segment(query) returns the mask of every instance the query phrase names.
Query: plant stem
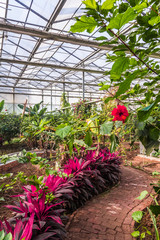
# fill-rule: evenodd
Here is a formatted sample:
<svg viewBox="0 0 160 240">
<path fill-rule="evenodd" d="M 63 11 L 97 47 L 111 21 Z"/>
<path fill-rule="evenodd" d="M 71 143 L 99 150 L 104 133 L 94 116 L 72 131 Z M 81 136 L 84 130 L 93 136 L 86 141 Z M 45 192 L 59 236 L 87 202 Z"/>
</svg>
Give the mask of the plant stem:
<svg viewBox="0 0 160 240">
<path fill-rule="evenodd" d="M 131 48 L 120 38 L 120 36 L 115 33 L 110 29 L 108 29 L 110 32 L 120 40 L 131 53 L 140 61 L 151 71 L 157 75 L 160 75 L 148 65 L 140 58 L 134 53 L 136 52 L 133 52 Z"/>
</svg>

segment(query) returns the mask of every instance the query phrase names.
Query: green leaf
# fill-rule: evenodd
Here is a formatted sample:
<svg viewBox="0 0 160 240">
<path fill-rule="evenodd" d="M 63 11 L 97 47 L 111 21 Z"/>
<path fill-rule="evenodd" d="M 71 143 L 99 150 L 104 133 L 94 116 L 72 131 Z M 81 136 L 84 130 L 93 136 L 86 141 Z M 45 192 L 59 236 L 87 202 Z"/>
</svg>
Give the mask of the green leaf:
<svg viewBox="0 0 160 240">
<path fill-rule="evenodd" d="M 149 207 L 153 214 L 157 217 L 160 213 L 160 206 L 158 205 L 152 205 Z"/>
<path fill-rule="evenodd" d="M 13 234 L 9 233 L 4 237 L 4 240 L 12 240 L 12 235 Z"/>
<path fill-rule="evenodd" d="M 102 5 L 101 9 L 103 10 L 107 10 L 112 9 L 114 4 L 115 0 L 108 0 L 104 1 L 104 3 Z"/>
<path fill-rule="evenodd" d="M 148 210 L 152 220 L 155 230 L 156 236 L 156 240 L 159 240 L 160 238 L 159 239 L 159 234 L 157 226 L 156 219 L 153 214 L 151 210 L 147 207 L 147 211 Z"/>
<path fill-rule="evenodd" d="M 5 235 L 4 230 L 0 231 L 0 240 L 3 240 Z"/>
<path fill-rule="evenodd" d="M 3 109 L 4 105 L 4 101 L 3 99 L 0 103 L 0 113 Z"/>
<path fill-rule="evenodd" d="M 68 144 L 69 148 L 70 155 L 72 155 L 73 151 L 73 146 L 74 140 L 74 136 L 72 134 L 71 139 Z"/>
<path fill-rule="evenodd" d="M 99 41 L 103 40 L 107 40 L 107 37 L 103 36 L 99 36 L 101 37 L 97 37 L 95 40 Z"/>
<path fill-rule="evenodd" d="M 107 134 L 111 134 L 111 133 L 113 126 L 113 122 L 107 121 L 109 122 L 104 122 L 100 127 L 100 134 L 103 135 Z"/>
<path fill-rule="evenodd" d="M 156 128 L 154 126 L 150 128 L 149 129 L 149 137 L 154 140 L 158 140 L 160 135 L 160 130 Z"/>
<path fill-rule="evenodd" d="M 152 235 L 150 231 L 146 229 L 146 233 L 151 236 Z"/>
<path fill-rule="evenodd" d="M 115 124 L 116 129 L 123 125 L 122 121 L 116 121 Z"/>
<path fill-rule="evenodd" d="M 145 232 L 143 232 L 142 234 L 141 232 L 141 237 L 142 239 L 145 238 Z"/>
<path fill-rule="evenodd" d="M 143 215 L 143 212 L 141 211 L 137 211 L 133 213 L 132 216 L 133 220 L 137 222 L 138 222 L 142 219 Z"/>
<path fill-rule="evenodd" d="M 111 20 L 108 26 L 107 25 L 107 30 L 110 29 L 118 29 L 118 30 L 123 26 L 129 22 L 135 19 L 137 15 L 132 8 L 128 8 L 124 13 L 117 14 L 117 16 L 112 19 Z"/>
<path fill-rule="evenodd" d="M 111 144 L 110 149 L 111 154 L 112 153 L 115 152 L 117 146 L 118 140 L 117 136 L 114 134 L 113 133 L 110 137 Z"/>
<path fill-rule="evenodd" d="M 159 23 L 160 21 L 160 16 L 155 16 L 151 18 L 148 22 L 149 24 L 153 26 Z"/>
<path fill-rule="evenodd" d="M 129 5 L 127 4 L 129 3 L 124 3 L 122 2 L 119 7 L 119 13 L 122 13 L 126 11 Z"/>
<path fill-rule="evenodd" d="M 93 143 L 92 138 L 91 131 L 87 131 L 85 138 L 85 143 L 89 146 L 91 146 Z"/>
<path fill-rule="evenodd" d="M 5 201 L 4 197 L 0 197 L 0 201 Z"/>
<path fill-rule="evenodd" d="M 94 118 L 88 119 L 87 118 L 87 123 L 90 129 L 90 131 L 97 135 L 98 135 L 98 128 L 96 124 L 96 121 L 97 117 Z"/>
<path fill-rule="evenodd" d="M 137 11 L 137 13 L 139 13 L 143 11 L 144 9 L 148 7 L 147 3 L 146 2 L 142 2 L 144 3 L 138 4 L 133 8 L 133 9 Z"/>
<path fill-rule="evenodd" d="M 74 145 L 75 144 L 82 147 L 87 147 L 86 143 L 82 140 L 75 139 L 74 141 Z"/>
<path fill-rule="evenodd" d="M 138 117 L 139 121 L 143 121 L 147 119 L 149 117 L 153 107 L 154 107 L 155 103 L 153 101 L 153 103 L 146 107 L 138 111 Z"/>
<path fill-rule="evenodd" d="M 152 152 L 154 148 L 158 148 L 159 146 L 159 141 L 157 140 L 158 141 L 154 140 L 151 140 L 151 138 L 149 143 L 145 145 L 146 153 L 146 155 L 148 155 Z"/>
<path fill-rule="evenodd" d="M 136 72 L 134 73 L 129 75 L 124 81 L 120 83 L 118 91 L 116 93 L 115 97 L 117 97 L 124 93 L 129 89 L 130 89 L 131 82 L 135 79 L 138 73 Z"/>
<path fill-rule="evenodd" d="M 81 2 L 85 4 L 87 8 L 96 9 L 97 9 L 97 5 L 95 0 L 86 0 Z"/>
<path fill-rule="evenodd" d="M 65 126 L 64 128 L 58 129 L 56 130 L 55 134 L 62 138 L 64 138 L 69 135 L 69 134 L 71 130 L 71 126 Z"/>
<path fill-rule="evenodd" d="M 72 24 L 70 31 L 74 33 L 75 32 L 82 32 L 86 30 L 87 30 L 88 33 L 92 33 L 97 25 L 97 23 L 93 17 L 82 16 L 73 26 Z"/>
<path fill-rule="evenodd" d="M 104 101 L 104 103 L 108 103 L 109 101 L 115 99 L 112 97 L 107 97 Z"/>
<path fill-rule="evenodd" d="M 47 108 L 42 108 L 39 113 L 38 115 L 41 116 L 45 115 L 44 114 L 47 110 Z"/>
<path fill-rule="evenodd" d="M 40 107 L 40 105 L 41 105 L 43 101 L 42 101 L 39 103 L 34 105 L 34 106 L 32 110 L 32 111 L 37 113 L 39 111 Z"/>
<path fill-rule="evenodd" d="M 157 96 L 158 95 L 153 103 L 146 107 L 138 111 L 138 118 L 140 121 L 144 121 L 144 120 L 148 119 L 148 116 L 149 118 L 151 111 L 152 113 L 152 110 L 157 104 L 158 103 L 160 102 L 160 95 L 158 92 Z"/>
<path fill-rule="evenodd" d="M 154 171 L 153 173 L 152 171 L 152 176 L 156 176 L 160 175 L 160 172 Z"/>
<path fill-rule="evenodd" d="M 106 90 L 106 91 L 112 86 L 110 85 L 104 85 L 100 88 L 98 89 L 101 90 Z"/>
<path fill-rule="evenodd" d="M 136 126 L 137 126 L 138 130 L 144 130 L 145 126 L 146 126 L 146 122 L 138 122 Z"/>
<path fill-rule="evenodd" d="M 131 233 L 132 236 L 136 238 L 136 237 L 140 236 L 140 232 L 139 231 L 135 231 Z"/>
<path fill-rule="evenodd" d="M 145 190 L 141 192 L 139 197 L 135 198 L 141 200 L 142 200 L 148 195 L 148 191 Z"/>
<path fill-rule="evenodd" d="M 120 57 L 122 58 L 118 58 L 114 63 L 111 70 L 111 78 L 118 79 L 121 77 L 122 72 L 123 72 L 128 68 L 129 64 L 129 58 L 125 57 Z"/>
</svg>

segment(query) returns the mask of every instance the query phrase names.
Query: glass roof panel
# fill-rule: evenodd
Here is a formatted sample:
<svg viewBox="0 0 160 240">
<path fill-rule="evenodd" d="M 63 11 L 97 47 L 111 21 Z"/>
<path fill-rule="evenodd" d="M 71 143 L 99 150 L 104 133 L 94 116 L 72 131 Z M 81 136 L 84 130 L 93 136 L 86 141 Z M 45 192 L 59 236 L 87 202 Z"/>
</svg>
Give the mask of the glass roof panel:
<svg viewBox="0 0 160 240">
<path fill-rule="evenodd" d="M 96 30 L 91 34 L 85 33 L 69 33 L 70 26 L 75 23 L 74 16 L 81 16 L 83 12 L 81 0 L 37 0 L 8 0 L 8 7 L 6 10 L 6 0 L 0 0 L 0 17 L 9 24 L 10 23 L 15 23 L 15 29 L 11 32 L 10 30 L 0 31 L 0 51 L 1 49 L 0 56 L 7 59 L 12 59 L 13 63 L 7 63 L 7 61 L 0 61 L 0 69 L 1 75 L 6 75 L 11 78 L 1 77 L 0 80 L 1 84 L 17 87 L 17 92 L 21 93 L 25 90 L 20 87 L 28 87 L 27 93 L 42 92 L 38 88 L 45 90 L 46 88 L 50 89 L 52 86 L 59 96 L 63 90 L 63 85 L 62 81 L 65 81 L 65 88 L 69 93 L 70 96 L 78 96 L 82 97 L 82 85 L 83 71 L 77 71 L 77 68 L 84 68 L 86 69 L 103 71 L 108 70 L 112 67 L 111 63 L 106 62 L 106 52 L 113 53 L 108 50 L 102 50 L 93 45 L 89 45 L 85 46 L 85 41 L 92 41 L 101 34 Z M 101 74 L 91 72 L 90 72 L 84 74 L 86 86 L 85 84 L 85 88 L 86 91 L 94 92 L 94 96 L 99 97 L 96 94 L 99 87 L 96 85 L 104 79 L 107 81 L 108 77 Z M 14 62 L 15 60 L 26 61 L 26 64 L 18 64 Z M 50 67 L 45 65 L 48 64 L 53 64 L 58 67 Z M 106 33 L 103 33 L 110 41 L 111 37 Z M 27 62 L 33 64 L 33 66 L 27 64 Z M 38 66 L 40 62 L 44 66 Z M 70 71 L 69 67 L 75 68 Z M 21 30 L 17 30 L 17 27 L 21 28 Z M 67 38 L 62 40 L 62 36 Z M 68 70 L 62 68 L 66 66 Z M 59 103 L 57 99 L 55 105 Z M 62 69 L 58 69 L 60 65 Z M 14 79 L 15 75 L 18 79 Z M 54 83 L 50 83 L 51 79 Z M 78 43 L 75 41 L 79 39 Z"/>
</svg>

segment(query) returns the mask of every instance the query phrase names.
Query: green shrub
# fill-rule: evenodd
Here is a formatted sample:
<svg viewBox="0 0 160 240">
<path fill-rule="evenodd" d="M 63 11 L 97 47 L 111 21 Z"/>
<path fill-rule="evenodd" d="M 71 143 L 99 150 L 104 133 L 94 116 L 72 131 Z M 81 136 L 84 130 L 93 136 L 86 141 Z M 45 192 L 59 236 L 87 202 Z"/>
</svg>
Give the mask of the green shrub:
<svg viewBox="0 0 160 240">
<path fill-rule="evenodd" d="M 2 114 L 4 113 L 0 114 L 0 136 L 3 140 L 3 142 L 6 141 L 10 142 L 12 138 L 17 137 L 20 132 L 20 125 L 21 119 L 19 115 L 7 114 Z"/>
</svg>

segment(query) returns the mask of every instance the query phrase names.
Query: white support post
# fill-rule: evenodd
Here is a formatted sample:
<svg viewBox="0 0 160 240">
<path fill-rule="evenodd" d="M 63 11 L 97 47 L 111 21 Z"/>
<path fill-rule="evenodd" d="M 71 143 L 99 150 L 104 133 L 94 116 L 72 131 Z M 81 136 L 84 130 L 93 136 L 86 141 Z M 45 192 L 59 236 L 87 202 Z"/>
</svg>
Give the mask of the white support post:
<svg viewBox="0 0 160 240">
<path fill-rule="evenodd" d="M 13 88 L 13 113 L 15 113 L 15 88 Z"/>
<path fill-rule="evenodd" d="M 52 84 L 51 87 L 51 112 L 53 110 L 52 99 Z"/>
<path fill-rule="evenodd" d="M 82 75 L 82 97 L 84 101 L 85 98 L 85 72 L 83 70 Z M 83 67 L 84 69 L 84 65 L 83 63 Z"/>
</svg>

